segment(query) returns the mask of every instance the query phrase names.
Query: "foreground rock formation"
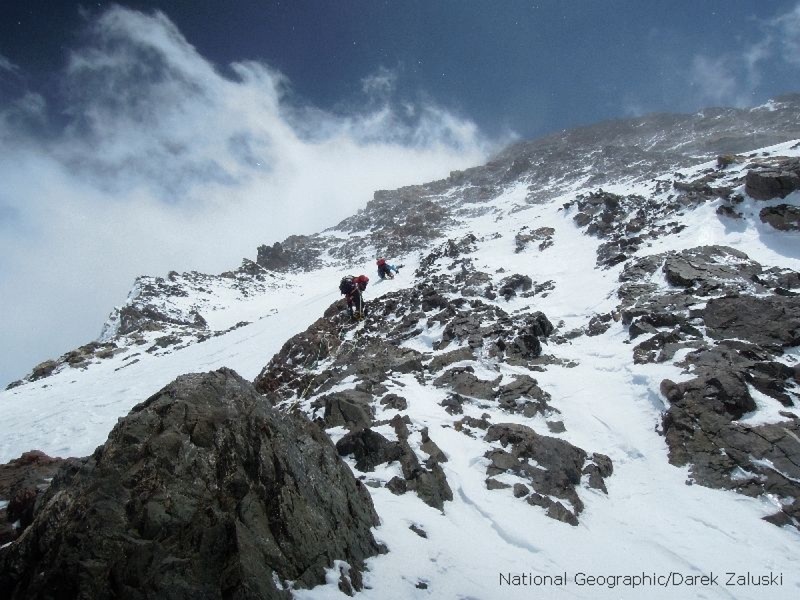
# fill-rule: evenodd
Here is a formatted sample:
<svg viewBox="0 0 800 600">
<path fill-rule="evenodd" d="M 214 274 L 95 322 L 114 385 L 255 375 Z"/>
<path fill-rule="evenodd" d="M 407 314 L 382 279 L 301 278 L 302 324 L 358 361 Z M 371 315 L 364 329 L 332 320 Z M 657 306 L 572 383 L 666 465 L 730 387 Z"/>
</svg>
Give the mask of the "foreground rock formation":
<svg viewBox="0 0 800 600">
<path fill-rule="evenodd" d="M 342 463 L 329 439 L 314 425 L 300 417 L 278 413 L 249 384 L 232 371 L 223 368 L 215 373 L 184 375 L 133 410 L 112 431 L 107 442 L 91 456 L 68 465 L 58 473 L 37 506 L 33 521 L 16 542 L 0 550 L 0 597 L 18 599 L 56 596 L 67 598 L 290 598 L 289 588 L 306 588 L 325 581 L 326 570 L 342 560 L 351 566 L 341 570 L 341 589 L 359 588 L 363 560 L 381 550 L 369 531 L 378 521 L 368 493 Z"/>
</svg>

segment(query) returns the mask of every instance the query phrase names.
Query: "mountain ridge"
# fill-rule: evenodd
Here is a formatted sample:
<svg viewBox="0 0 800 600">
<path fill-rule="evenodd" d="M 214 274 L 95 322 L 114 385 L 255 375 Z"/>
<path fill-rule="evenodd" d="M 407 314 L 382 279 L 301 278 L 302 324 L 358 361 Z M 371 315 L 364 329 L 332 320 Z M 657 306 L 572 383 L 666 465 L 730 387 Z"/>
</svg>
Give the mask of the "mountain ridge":
<svg viewBox="0 0 800 600">
<path fill-rule="evenodd" d="M 750 135 L 734 117 L 755 112 L 766 119 L 768 136 L 795 134 L 800 126 L 800 95 L 781 102 L 749 111 L 707 111 L 715 124 L 703 155 L 676 169 L 681 152 L 609 146 L 596 138 L 563 154 L 569 135 L 553 138 L 543 151 L 523 143 L 485 166 L 454 173 L 444 180 L 377 193 L 364 210 L 324 232 L 258 248 L 256 260 L 216 277 L 193 273 L 141 279 L 137 292 L 117 313 L 105 343 L 55 365 L 49 374 L 3 392 L 12 432 L 1 448 L 11 458 L 31 441 L 50 436 L 48 449 L 92 447 L 131 401 L 142 399 L 186 369 L 237 368 L 277 408 L 317 424 L 370 493 L 381 523 L 376 537 L 390 552 L 367 560 L 363 596 L 408 598 L 424 589 L 448 597 L 506 597 L 496 573 L 656 570 L 695 573 L 774 569 L 787 574 L 786 585 L 768 590 L 771 598 L 793 597 L 800 587 L 788 574 L 796 571 L 800 456 L 796 447 L 800 318 L 796 310 L 800 284 L 800 151 L 799 134 L 764 147 L 740 147 Z M 334 286 L 343 272 L 370 269 L 378 253 L 404 262 L 400 275 L 369 287 L 367 323 L 352 324 Z M 300 598 L 333 597 L 336 584 L 295 593 Z M 616 591 L 571 587 L 574 597 L 612 597 Z M 44 413 L 59 395 L 75 403 L 58 405 L 63 424 Z M 88 424 L 70 421 L 69 409 L 91 416 Z M 727 597 L 725 588 L 708 590 L 710 597 Z M 38 417 L 23 414 L 24 406 L 37 406 Z M 750 587 L 742 597 L 767 597 Z"/>
</svg>

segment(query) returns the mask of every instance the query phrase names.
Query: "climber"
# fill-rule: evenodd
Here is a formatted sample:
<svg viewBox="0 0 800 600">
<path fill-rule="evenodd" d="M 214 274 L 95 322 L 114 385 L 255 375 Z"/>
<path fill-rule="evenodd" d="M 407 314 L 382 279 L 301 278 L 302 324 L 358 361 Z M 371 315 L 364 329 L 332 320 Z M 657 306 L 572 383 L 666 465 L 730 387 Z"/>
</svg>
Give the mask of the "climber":
<svg viewBox="0 0 800 600">
<path fill-rule="evenodd" d="M 381 280 L 387 278 L 394 279 L 393 270 L 395 274 L 399 273 L 399 268 L 386 262 L 385 258 L 379 257 L 377 261 L 378 273 Z"/>
<path fill-rule="evenodd" d="M 356 320 L 362 320 L 365 316 L 365 305 L 362 294 L 366 289 L 369 279 L 367 276 L 363 274 L 358 276 L 347 276 L 342 278 L 339 288 L 341 293 L 345 295 L 348 305 L 348 310 L 351 317 Z"/>
</svg>

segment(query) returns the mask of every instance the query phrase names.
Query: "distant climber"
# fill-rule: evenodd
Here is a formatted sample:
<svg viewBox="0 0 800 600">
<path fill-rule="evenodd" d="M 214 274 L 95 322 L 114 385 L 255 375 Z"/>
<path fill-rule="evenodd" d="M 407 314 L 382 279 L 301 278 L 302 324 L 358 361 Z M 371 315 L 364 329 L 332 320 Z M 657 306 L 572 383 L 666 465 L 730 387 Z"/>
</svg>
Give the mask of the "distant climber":
<svg viewBox="0 0 800 600">
<path fill-rule="evenodd" d="M 384 258 L 380 257 L 377 261 L 378 273 L 380 279 L 384 279 L 388 277 L 389 279 L 393 279 L 395 274 L 399 273 L 399 268 L 395 266 L 388 263 Z"/>
<path fill-rule="evenodd" d="M 362 320 L 365 316 L 365 305 L 362 294 L 366 289 L 369 279 L 367 276 L 362 274 L 358 276 L 346 276 L 342 278 L 339 288 L 341 293 L 345 295 L 348 305 L 348 310 L 351 317 L 356 320 Z"/>
</svg>

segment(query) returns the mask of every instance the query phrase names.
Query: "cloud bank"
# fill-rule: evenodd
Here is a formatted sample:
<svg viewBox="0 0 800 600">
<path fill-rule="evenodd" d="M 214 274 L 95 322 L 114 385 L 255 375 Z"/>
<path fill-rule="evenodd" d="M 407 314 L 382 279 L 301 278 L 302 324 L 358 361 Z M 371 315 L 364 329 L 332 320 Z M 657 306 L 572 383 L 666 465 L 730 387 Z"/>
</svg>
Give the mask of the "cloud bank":
<svg viewBox="0 0 800 600">
<path fill-rule="evenodd" d="M 0 308 L 3 349 L 0 384 L 22 376 L 37 362 L 94 338 L 111 308 L 122 301 L 135 276 L 193 269 L 216 272 L 236 267 L 244 256 L 254 257 L 256 245 L 327 228 L 364 206 L 373 191 L 441 178 L 450 171 L 481 163 L 497 145 L 487 141 L 473 123 L 431 103 L 394 106 L 391 99 L 396 79 L 389 69 L 380 69 L 360 82 L 364 95 L 364 109 L 333 113 L 300 103 L 284 75 L 259 62 L 238 62 L 219 69 L 200 55 L 163 13 L 148 14 L 115 6 L 87 25 L 84 45 L 73 51 L 63 74 L 60 107 L 50 106 L 37 92 L 25 91 L 1 108 L 0 123 Z M 16 67 L 0 56 L 0 77 L 15 76 Z"/>
</svg>

